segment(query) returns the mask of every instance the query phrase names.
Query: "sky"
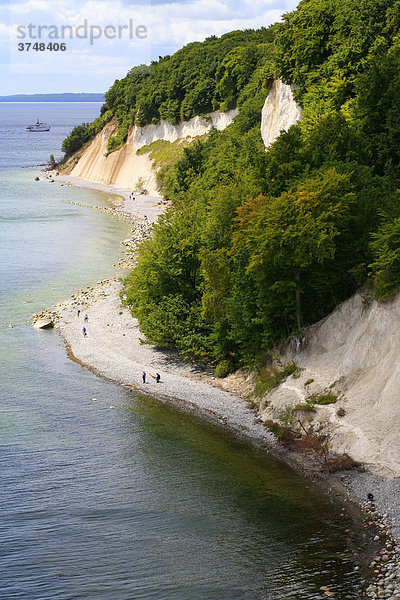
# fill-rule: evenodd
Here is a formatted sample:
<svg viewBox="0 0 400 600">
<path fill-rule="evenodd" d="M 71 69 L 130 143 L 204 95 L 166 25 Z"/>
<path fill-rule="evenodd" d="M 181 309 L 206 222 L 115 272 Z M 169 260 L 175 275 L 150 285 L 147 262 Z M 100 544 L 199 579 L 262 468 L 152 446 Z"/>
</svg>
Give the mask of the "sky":
<svg viewBox="0 0 400 600">
<path fill-rule="evenodd" d="M 61 0 L 0 0 L 0 95 L 69 92 L 105 92 L 115 80 L 124 77 L 130 68 L 173 53 L 189 42 L 200 41 L 212 35 L 219 36 L 232 30 L 265 27 L 281 19 L 281 15 L 296 8 L 299 0 Z"/>
</svg>

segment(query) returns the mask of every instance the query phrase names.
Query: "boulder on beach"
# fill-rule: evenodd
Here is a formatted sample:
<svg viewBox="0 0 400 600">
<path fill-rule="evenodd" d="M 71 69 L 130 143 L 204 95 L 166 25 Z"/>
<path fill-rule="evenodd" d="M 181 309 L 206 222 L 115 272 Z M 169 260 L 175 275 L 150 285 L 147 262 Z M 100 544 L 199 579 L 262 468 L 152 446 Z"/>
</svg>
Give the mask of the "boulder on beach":
<svg viewBox="0 0 400 600">
<path fill-rule="evenodd" d="M 34 328 L 40 329 L 44 329 L 53 328 L 54 326 L 54 322 L 49 318 L 42 318 L 44 319 L 39 319 L 33 324 Z"/>
</svg>

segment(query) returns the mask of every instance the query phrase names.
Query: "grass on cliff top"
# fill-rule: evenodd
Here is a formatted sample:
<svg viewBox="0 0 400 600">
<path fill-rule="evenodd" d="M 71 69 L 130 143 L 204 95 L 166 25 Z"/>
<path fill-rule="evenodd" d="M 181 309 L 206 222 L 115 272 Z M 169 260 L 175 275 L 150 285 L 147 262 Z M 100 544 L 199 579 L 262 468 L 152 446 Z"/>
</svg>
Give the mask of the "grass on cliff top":
<svg viewBox="0 0 400 600">
<path fill-rule="evenodd" d="M 182 157 L 184 149 L 196 141 L 204 138 L 207 134 L 203 136 L 198 136 L 195 138 L 180 138 L 173 142 L 162 139 L 157 140 L 147 145 L 143 146 L 135 152 L 139 155 L 149 154 L 149 157 L 152 162 L 152 167 L 157 170 L 156 176 L 158 187 L 161 191 L 165 189 L 170 179 L 173 178 L 174 167 Z"/>
<path fill-rule="evenodd" d="M 147 145 L 143 146 L 135 153 L 139 155 L 145 154 L 149 154 L 150 158 L 155 164 L 158 167 L 176 162 L 181 156 L 183 152 L 183 148 L 190 143 L 188 139 L 179 139 L 173 142 L 168 141 L 163 139 L 159 139 Z"/>
<path fill-rule="evenodd" d="M 203 139 L 207 136 L 207 134 L 193 138 L 188 137 L 184 138 L 180 138 L 172 142 L 162 139 L 157 140 L 147 145 L 143 146 L 135 152 L 139 155 L 144 154 L 149 154 L 151 160 L 154 161 L 156 167 L 160 167 L 170 165 L 176 162 L 181 158 L 184 149 L 195 141 Z"/>
</svg>

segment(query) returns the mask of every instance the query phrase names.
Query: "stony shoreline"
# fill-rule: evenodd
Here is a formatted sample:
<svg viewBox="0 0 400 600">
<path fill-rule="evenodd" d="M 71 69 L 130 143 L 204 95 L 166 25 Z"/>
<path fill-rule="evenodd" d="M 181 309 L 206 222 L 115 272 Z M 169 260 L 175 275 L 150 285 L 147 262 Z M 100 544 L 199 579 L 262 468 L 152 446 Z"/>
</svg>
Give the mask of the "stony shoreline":
<svg viewBox="0 0 400 600">
<path fill-rule="evenodd" d="M 69 300 L 60 302 L 49 309 L 33 316 L 35 320 L 50 318 L 66 342 L 71 357 L 96 371 L 99 375 L 125 386 L 153 395 L 230 429 L 277 456 L 319 483 L 332 496 L 341 496 L 341 502 L 357 502 L 364 516 L 364 526 L 370 538 L 372 529 L 375 533 L 373 542 L 376 554 L 366 570 L 365 582 L 373 580 L 366 591 L 366 597 L 400 600 L 400 545 L 400 485 L 398 481 L 387 481 L 367 473 L 347 472 L 343 474 L 322 475 L 313 467 L 312 460 L 297 456 L 276 445 L 270 433 L 259 421 L 244 399 L 220 388 L 209 371 L 181 360 L 174 352 L 141 344 L 140 331 L 137 322 L 120 303 L 118 274 L 78 291 Z M 140 197 L 133 201 L 128 190 L 114 190 L 99 184 L 92 186 L 85 182 L 85 187 L 94 187 L 123 197 L 125 205 L 114 208 L 88 207 L 103 210 L 132 222 L 132 236 L 123 242 L 127 254 L 118 264 L 119 269 L 132 268 L 135 245 L 151 233 L 151 226 L 165 207 L 158 198 Z M 144 385 L 141 381 L 142 370 L 149 374 L 161 372 L 160 386 L 151 380 Z M 83 316 L 87 312 L 87 336 L 82 335 Z M 374 493 L 374 503 L 365 502 L 368 491 Z M 57 177 L 60 182 L 69 178 Z M 79 181 L 68 182 L 78 186 Z M 81 315 L 76 314 L 79 307 Z"/>
</svg>

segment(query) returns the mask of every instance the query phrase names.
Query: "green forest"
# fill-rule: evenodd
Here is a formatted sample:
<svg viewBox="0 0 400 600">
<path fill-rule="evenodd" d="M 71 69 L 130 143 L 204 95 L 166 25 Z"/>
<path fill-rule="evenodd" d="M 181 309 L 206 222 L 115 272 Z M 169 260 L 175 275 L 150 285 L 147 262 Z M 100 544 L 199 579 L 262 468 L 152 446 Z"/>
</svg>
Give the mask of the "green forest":
<svg viewBox="0 0 400 600">
<path fill-rule="evenodd" d="M 108 150 L 112 151 L 122 146 L 126 140 L 129 128 L 133 123 L 142 126 L 165 119 L 174 124 L 180 121 L 217 110 L 225 111 L 237 106 L 241 90 L 247 85 L 255 69 L 264 64 L 273 36 L 273 28 L 267 29 L 263 28 L 259 30 L 234 31 L 219 38 L 215 36 L 207 38 L 203 43 L 197 42 L 189 44 L 171 56 L 162 57 L 148 65 L 142 65 L 132 68 L 124 79 L 116 81 L 106 94 L 100 117 L 93 122 L 76 127 L 64 142 L 63 150 L 68 157 L 95 136 L 108 121 L 114 117 L 118 125 L 118 133 L 108 141 Z"/>
<path fill-rule="evenodd" d="M 100 118 L 93 125 L 83 125 L 85 142 L 100 125 L 114 116 L 120 126 L 109 150 L 123 143 L 132 120 L 141 125 L 164 118 L 174 122 L 213 110 L 225 110 L 237 106 L 240 113 L 225 131 L 216 131 L 179 149 L 172 145 L 173 160 L 164 161 L 158 173 L 160 187 L 171 206 L 154 227 L 152 236 L 140 245 L 136 267 L 125 281 L 126 300 L 149 343 L 175 346 L 186 358 L 215 364 L 221 376 L 240 366 L 260 366 L 276 345 L 305 326 L 318 321 L 358 290 L 385 301 L 400 288 L 400 36 L 400 0 L 302 0 L 297 9 L 266 30 L 237 32 L 191 45 L 149 66 L 136 68 L 110 88 Z M 272 83 L 277 77 L 294 86 L 296 98 L 302 108 L 302 119 L 265 150 L 260 134 L 261 110 Z M 169 153 L 167 141 L 157 153 Z"/>
</svg>

